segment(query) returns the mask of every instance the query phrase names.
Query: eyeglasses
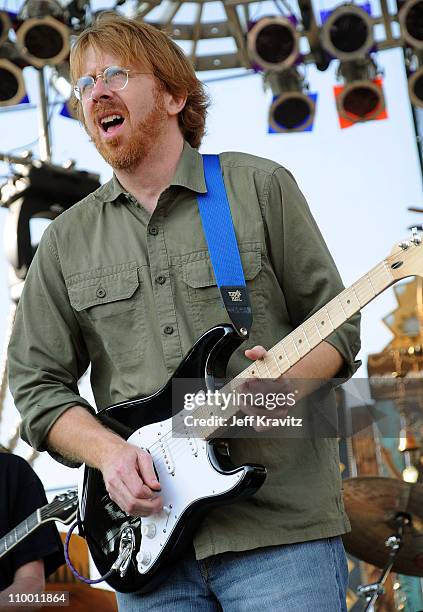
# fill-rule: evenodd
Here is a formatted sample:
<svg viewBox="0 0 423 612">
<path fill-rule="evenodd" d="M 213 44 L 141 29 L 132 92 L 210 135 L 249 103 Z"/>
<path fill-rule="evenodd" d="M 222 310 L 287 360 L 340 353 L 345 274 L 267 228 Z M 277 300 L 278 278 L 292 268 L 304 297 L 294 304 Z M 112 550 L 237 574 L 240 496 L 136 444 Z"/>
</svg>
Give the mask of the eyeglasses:
<svg viewBox="0 0 423 612">
<path fill-rule="evenodd" d="M 152 73 L 134 72 L 128 69 L 117 66 L 111 66 L 107 68 L 100 74 L 94 77 L 89 75 L 79 78 L 76 83 L 73 90 L 76 98 L 81 101 L 86 101 L 91 99 L 93 89 L 98 79 L 102 78 L 105 86 L 111 91 L 118 91 L 122 90 L 127 86 L 130 74 L 131 71 L 131 76 L 141 74 L 150 74 Z"/>
</svg>

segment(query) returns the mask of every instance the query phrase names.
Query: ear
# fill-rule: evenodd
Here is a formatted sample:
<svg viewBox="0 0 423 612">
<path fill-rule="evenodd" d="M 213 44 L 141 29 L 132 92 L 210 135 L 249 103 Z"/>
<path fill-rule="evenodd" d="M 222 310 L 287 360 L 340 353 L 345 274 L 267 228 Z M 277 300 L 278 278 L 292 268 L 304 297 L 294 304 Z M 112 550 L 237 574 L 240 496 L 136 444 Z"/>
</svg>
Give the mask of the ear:
<svg viewBox="0 0 423 612">
<path fill-rule="evenodd" d="M 181 96 L 174 96 L 169 93 L 165 93 L 166 106 L 167 110 L 170 115 L 174 116 L 179 114 L 183 109 L 186 103 L 187 95 Z"/>
</svg>

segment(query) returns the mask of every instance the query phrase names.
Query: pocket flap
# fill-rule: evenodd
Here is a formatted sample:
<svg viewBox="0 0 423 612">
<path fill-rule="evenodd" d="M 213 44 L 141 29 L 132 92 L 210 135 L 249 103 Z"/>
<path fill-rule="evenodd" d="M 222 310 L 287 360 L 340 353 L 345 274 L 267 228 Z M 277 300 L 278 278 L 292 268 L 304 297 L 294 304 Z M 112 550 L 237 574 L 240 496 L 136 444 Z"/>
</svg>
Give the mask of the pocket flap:
<svg viewBox="0 0 423 612">
<path fill-rule="evenodd" d="M 68 288 L 69 298 L 73 308 L 78 312 L 93 306 L 103 304 L 114 302 L 119 300 L 131 298 L 139 286 L 139 281 L 137 269 L 123 271 L 117 274 L 91 279 L 89 286 L 86 280 L 81 281 L 74 284 Z"/>
<path fill-rule="evenodd" d="M 193 288 L 198 288 L 212 286 L 217 284 L 210 259 L 208 253 L 206 258 L 186 263 L 183 268 L 183 278 L 186 284 Z M 245 279 L 247 281 L 254 279 L 262 268 L 261 251 L 257 250 L 255 251 L 248 251 L 240 253 Z"/>
</svg>

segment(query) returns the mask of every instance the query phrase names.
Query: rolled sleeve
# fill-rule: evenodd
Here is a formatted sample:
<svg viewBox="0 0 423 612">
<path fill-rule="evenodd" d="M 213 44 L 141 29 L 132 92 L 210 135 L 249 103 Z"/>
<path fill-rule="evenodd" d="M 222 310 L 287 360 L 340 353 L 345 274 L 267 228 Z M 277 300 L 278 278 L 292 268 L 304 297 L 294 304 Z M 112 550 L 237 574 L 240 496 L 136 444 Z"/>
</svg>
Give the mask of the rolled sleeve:
<svg viewBox="0 0 423 612">
<path fill-rule="evenodd" d="M 264 213 L 272 263 L 285 297 L 290 320 L 295 329 L 337 295 L 343 291 L 344 286 L 336 266 L 304 197 L 291 174 L 280 166 L 274 172 L 270 180 Z M 360 349 L 360 313 L 356 313 L 324 340 L 330 344 L 340 353 L 344 360 L 344 365 L 336 377 L 345 380 L 352 376 L 362 363 L 354 359 Z"/>
<path fill-rule="evenodd" d="M 89 365 L 89 357 L 80 329 L 69 301 L 56 248 L 53 227 L 51 224 L 45 232 L 29 270 L 22 295 L 17 309 L 16 318 L 9 346 L 8 359 L 10 389 L 17 408 L 21 415 L 21 437 L 37 450 L 48 450 L 46 446 L 46 437 L 51 427 L 64 411 L 76 405 L 80 405 L 95 413 L 89 402 L 79 395 L 78 381 Z M 59 456 L 51 451 L 52 456 L 66 465 L 77 465 Z"/>
</svg>

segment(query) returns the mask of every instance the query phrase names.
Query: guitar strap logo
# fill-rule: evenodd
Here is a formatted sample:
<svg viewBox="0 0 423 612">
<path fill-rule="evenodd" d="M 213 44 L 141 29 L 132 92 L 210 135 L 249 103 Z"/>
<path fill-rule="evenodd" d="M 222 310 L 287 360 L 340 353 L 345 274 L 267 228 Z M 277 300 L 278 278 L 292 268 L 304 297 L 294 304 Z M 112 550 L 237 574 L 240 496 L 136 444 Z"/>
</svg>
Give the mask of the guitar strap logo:
<svg viewBox="0 0 423 612">
<path fill-rule="evenodd" d="M 237 290 L 235 291 L 228 291 L 228 294 L 232 302 L 241 302 L 242 300 L 242 296 L 241 291 Z"/>
</svg>

